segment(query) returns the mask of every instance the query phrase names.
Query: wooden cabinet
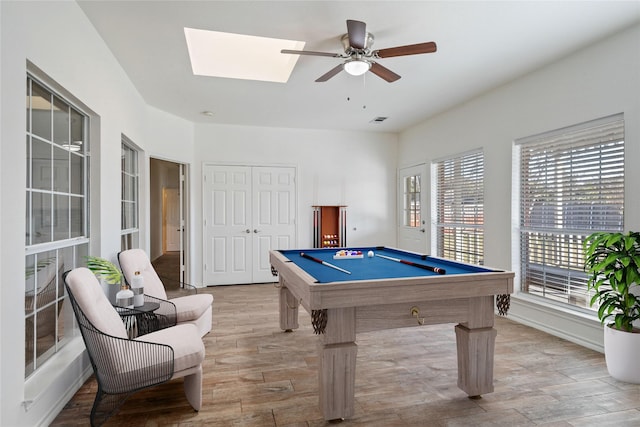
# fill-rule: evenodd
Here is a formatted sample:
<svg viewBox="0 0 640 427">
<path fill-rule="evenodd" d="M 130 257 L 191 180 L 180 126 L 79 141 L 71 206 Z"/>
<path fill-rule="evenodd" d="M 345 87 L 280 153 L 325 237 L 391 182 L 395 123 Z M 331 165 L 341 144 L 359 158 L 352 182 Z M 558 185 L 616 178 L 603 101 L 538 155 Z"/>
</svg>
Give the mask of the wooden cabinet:
<svg viewBox="0 0 640 427">
<path fill-rule="evenodd" d="M 346 247 L 346 206 L 339 206 L 313 206 L 314 247 L 318 248 L 331 247 Z"/>
</svg>

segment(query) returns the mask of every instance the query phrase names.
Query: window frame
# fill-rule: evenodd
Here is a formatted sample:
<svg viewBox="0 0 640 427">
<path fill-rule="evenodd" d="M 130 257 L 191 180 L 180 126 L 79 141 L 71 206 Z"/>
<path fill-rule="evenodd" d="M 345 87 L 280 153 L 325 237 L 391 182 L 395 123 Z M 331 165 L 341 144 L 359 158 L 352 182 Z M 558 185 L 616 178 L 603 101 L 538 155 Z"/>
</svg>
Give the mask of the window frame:
<svg viewBox="0 0 640 427">
<path fill-rule="evenodd" d="M 84 264 L 84 257 L 89 253 L 90 231 L 90 155 L 91 115 L 84 107 L 73 100 L 64 89 L 54 87 L 50 78 L 31 71 L 29 66 L 26 77 L 27 96 L 26 147 L 27 174 L 25 184 L 26 201 L 25 210 L 25 379 L 33 377 L 47 362 L 76 336 L 72 312 L 66 299 L 62 277 L 62 272 Z M 40 94 L 47 94 L 48 100 L 49 119 L 41 115 L 49 129 L 48 134 L 40 134 L 35 128 L 34 111 L 46 105 L 35 106 L 33 88 L 37 85 Z M 33 211 L 33 194 L 48 196 L 50 200 L 67 200 L 65 204 L 50 203 L 47 210 Z M 39 160 L 42 181 L 34 187 L 34 140 L 40 147 L 40 153 L 46 155 Z M 37 216 L 49 229 L 49 237 L 38 241 L 32 237 L 36 229 L 33 224 Z M 52 334 L 52 342 L 39 343 L 39 332 L 47 330 L 44 339 Z M 56 236 L 56 224 L 62 225 Z M 63 152 L 67 159 L 60 157 Z M 76 124 L 79 117 L 81 125 Z"/>
<path fill-rule="evenodd" d="M 121 147 L 122 151 L 121 170 L 121 250 L 125 250 L 139 247 L 140 223 L 140 162 L 139 164 L 140 151 L 130 139 L 122 134 Z M 128 211 L 133 213 L 133 223 L 130 227 L 125 227 L 126 218 Z M 127 189 L 127 182 L 133 181 L 131 188 Z M 128 206 L 134 206 L 131 212 L 126 208 Z M 129 192 L 130 197 L 126 197 Z"/>
</svg>

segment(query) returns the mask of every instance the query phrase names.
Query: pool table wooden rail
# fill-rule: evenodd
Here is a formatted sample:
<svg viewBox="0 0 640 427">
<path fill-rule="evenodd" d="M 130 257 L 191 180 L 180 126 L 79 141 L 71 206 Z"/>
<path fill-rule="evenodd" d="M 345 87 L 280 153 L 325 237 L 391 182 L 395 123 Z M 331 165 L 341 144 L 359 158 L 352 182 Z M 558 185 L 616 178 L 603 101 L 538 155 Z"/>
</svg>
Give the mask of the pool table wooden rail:
<svg viewBox="0 0 640 427">
<path fill-rule="evenodd" d="M 438 275 L 379 280 L 359 280 L 323 283 L 317 283 L 314 278 L 279 252 L 272 250 L 270 259 L 273 267 L 278 271 L 280 278 L 308 311 L 331 308 L 340 308 L 358 306 L 379 305 L 381 300 L 387 303 L 394 303 L 445 300 L 503 294 L 511 294 L 513 290 L 513 272 L 498 271 L 479 274 Z"/>
</svg>

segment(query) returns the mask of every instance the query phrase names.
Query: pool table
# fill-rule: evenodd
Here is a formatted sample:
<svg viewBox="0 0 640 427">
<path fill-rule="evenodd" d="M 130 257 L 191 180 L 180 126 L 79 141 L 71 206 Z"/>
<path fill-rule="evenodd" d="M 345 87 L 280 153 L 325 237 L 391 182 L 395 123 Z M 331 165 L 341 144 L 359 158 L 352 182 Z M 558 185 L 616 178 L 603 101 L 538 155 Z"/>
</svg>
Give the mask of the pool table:
<svg viewBox="0 0 640 427">
<path fill-rule="evenodd" d="M 362 252 L 363 258 L 333 259 L 339 248 L 321 249 L 271 250 L 270 259 L 273 273 L 278 275 L 280 326 L 285 332 L 298 328 L 298 309 L 301 304 L 310 314 L 314 330 L 319 336 L 319 394 L 320 408 L 326 421 L 352 417 L 354 412 L 355 370 L 357 349 L 356 334 L 361 332 L 444 323 L 458 323 L 455 327 L 458 367 L 458 387 L 471 397 L 493 392 L 493 363 L 496 332 L 494 328 L 494 295 L 507 295 L 513 292 L 513 272 L 472 265 L 387 247 L 356 247 L 347 249 Z M 411 265 L 413 263 L 445 269 L 445 275 Z M 375 252 L 373 257 L 368 256 L 369 251 Z"/>
</svg>

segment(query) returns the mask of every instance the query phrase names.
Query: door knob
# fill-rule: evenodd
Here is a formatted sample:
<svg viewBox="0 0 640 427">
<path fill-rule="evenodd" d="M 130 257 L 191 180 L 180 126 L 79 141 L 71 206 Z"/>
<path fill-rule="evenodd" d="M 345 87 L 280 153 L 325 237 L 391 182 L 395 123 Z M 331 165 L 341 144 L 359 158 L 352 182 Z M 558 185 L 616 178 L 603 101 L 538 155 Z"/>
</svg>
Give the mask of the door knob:
<svg viewBox="0 0 640 427">
<path fill-rule="evenodd" d="M 425 233 L 425 229 L 423 228 L 424 229 L 420 229 L 420 233 L 421 232 Z"/>
<path fill-rule="evenodd" d="M 246 229 L 245 232 L 246 233 L 248 234 L 252 232 L 251 231 L 250 229 Z"/>
<path fill-rule="evenodd" d="M 259 230 L 255 229 L 252 231 L 255 233 L 259 233 Z"/>
</svg>

